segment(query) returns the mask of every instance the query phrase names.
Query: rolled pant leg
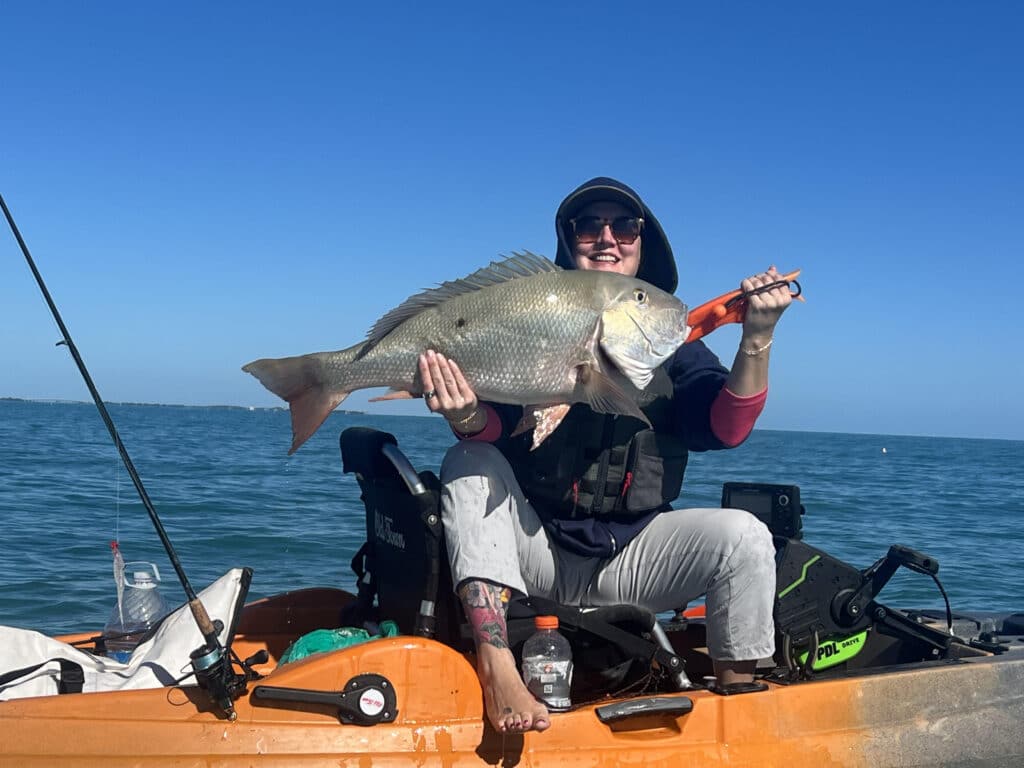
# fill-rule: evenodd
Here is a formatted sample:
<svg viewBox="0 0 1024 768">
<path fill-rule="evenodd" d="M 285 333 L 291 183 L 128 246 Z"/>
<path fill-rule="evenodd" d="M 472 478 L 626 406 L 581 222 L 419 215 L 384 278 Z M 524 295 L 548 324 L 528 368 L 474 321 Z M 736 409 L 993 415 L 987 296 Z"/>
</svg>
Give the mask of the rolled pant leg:
<svg viewBox="0 0 1024 768">
<path fill-rule="evenodd" d="M 556 555 L 538 516 L 525 498 L 505 457 L 491 444 L 464 440 L 449 449 L 442 464 L 442 514 L 453 581 L 456 590 L 466 580 L 482 580 L 508 587 L 520 594 L 553 595 L 556 572 Z"/>
<path fill-rule="evenodd" d="M 731 509 L 687 509 L 669 511 L 658 516 L 614 558 L 597 571 L 584 597 L 585 602 L 593 605 L 633 603 L 657 612 L 677 609 L 701 595 L 706 595 L 709 652 L 715 660 L 752 660 L 771 656 L 774 651 L 773 609 L 775 586 L 774 546 L 766 526 L 748 512 Z"/>
</svg>

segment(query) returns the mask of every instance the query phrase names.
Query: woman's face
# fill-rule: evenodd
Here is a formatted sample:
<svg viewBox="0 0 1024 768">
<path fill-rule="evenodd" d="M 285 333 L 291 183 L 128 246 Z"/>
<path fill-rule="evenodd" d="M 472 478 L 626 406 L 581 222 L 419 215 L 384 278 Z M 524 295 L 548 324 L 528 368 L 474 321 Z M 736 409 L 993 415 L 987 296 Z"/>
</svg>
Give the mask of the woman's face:
<svg viewBox="0 0 1024 768">
<path fill-rule="evenodd" d="M 573 254 L 576 266 L 579 270 L 599 270 L 615 272 L 629 276 L 636 276 L 640 265 L 641 239 L 638 235 L 632 243 L 618 242 L 612 231 L 612 222 L 618 219 L 626 219 L 635 218 L 631 210 L 618 202 L 594 202 L 580 209 L 574 219 L 579 225 L 582 220 L 592 216 L 602 221 L 596 223 L 601 230 L 593 242 L 581 242 L 570 223 L 569 237 L 573 245 Z M 583 226 L 578 226 L 576 230 L 582 230 Z M 586 222 L 593 226 L 594 222 Z"/>
</svg>

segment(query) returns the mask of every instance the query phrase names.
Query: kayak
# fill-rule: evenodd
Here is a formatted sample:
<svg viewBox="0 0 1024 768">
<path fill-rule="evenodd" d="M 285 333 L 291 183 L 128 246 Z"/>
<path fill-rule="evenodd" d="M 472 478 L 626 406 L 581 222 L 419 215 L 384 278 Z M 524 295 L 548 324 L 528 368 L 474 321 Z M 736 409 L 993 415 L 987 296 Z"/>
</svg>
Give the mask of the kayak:
<svg viewBox="0 0 1024 768">
<path fill-rule="evenodd" d="M 267 653 L 254 670 L 265 675 L 234 703 L 237 719 L 228 722 L 194 686 L 27 698 L 0 702 L 0 766 L 172 765 L 176 766 L 457 765 L 588 766 L 645 765 L 812 766 L 1019 765 L 1024 754 L 1024 638 L 1003 632 L 1024 633 L 1020 615 L 997 617 L 995 632 L 1008 648 L 998 654 L 956 642 L 947 658 L 899 664 L 795 682 L 766 681 L 766 690 L 727 696 L 703 689 L 612 698 L 553 715 L 547 732 L 503 736 L 485 726 L 481 692 L 470 655 L 430 639 L 412 636 L 384 638 L 312 656 L 277 668 L 276 661 L 296 637 L 336 623 L 339 611 L 355 597 L 341 590 L 325 588 L 293 592 L 253 602 L 244 608 L 232 647 L 241 659 Z M 339 696 L 365 676 L 378 676 L 388 683 L 381 722 L 362 726 L 345 715 L 360 711 L 358 703 L 344 703 Z M 704 622 L 695 617 L 666 633 L 680 653 L 698 667 Z M 261 697 L 262 687 L 324 694 L 323 701 L 296 701 Z"/>
<path fill-rule="evenodd" d="M 878 602 L 877 592 L 901 566 L 934 576 L 938 565 L 925 555 L 899 546 L 864 571 L 851 567 L 801 540 L 798 519 L 777 515 L 792 507 L 797 488 L 762 487 L 778 549 L 777 658 L 761 662 L 756 684 L 728 690 L 716 686 L 705 644 L 706 625 L 699 608 L 636 625 L 637 610 L 585 611 L 527 597 L 510 616 L 510 633 L 526 615 L 554 612 L 572 643 L 576 669 L 571 710 L 553 713 L 548 731 L 502 736 L 487 724 L 471 646 L 444 630 L 452 622 L 418 594 L 423 586 L 407 543 L 418 526 L 436 526 L 436 476 L 413 470 L 388 434 L 354 428 L 341 437 L 346 471 L 356 473 L 367 509 L 368 542 L 377 544 L 377 564 L 388 560 L 383 547 L 400 541 L 406 568 L 394 568 L 421 616 L 398 616 L 398 635 L 369 634 L 366 639 L 294 658 L 296 643 L 326 629 L 344 627 L 366 596 L 328 587 L 295 591 L 244 603 L 249 571 L 243 572 L 236 616 L 224 615 L 223 637 L 235 660 L 230 702 L 211 694 L 211 686 L 166 661 L 177 679 L 137 689 L 123 685 L 131 675 L 156 666 L 156 646 L 187 618 L 184 605 L 137 649 L 129 666 L 105 665 L 95 632 L 43 639 L 95 661 L 94 678 L 109 681 L 107 690 L 7 697 L 0 682 L 0 766 L 473 766 L 823 766 L 1013 766 L 1024 762 L 1024 614 L 892 609 Z M 609 647 L 630 657 L 627 673 L 602 686 L 585 686 L 609 666 Z M 424 512 L 403 529 L 395 507 L 407 503 Z M 402 612 L 380 583 L 377 596 L 380 606 Z M 450 591 L 442 575 L 427 587 L 441 596 Z M 760 489 L 735 487 L 737 500 Z M 346 437 L 366 455 L 346 450 Z"/>
</svg>

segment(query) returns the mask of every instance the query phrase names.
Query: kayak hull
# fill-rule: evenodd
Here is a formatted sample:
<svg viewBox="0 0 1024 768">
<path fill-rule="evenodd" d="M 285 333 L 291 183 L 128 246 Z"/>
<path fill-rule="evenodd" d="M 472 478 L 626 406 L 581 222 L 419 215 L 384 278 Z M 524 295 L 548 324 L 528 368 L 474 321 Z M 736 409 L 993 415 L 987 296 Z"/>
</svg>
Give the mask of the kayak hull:
<svg viewBox="0 0 1024 768">
<path fill-rule="evenodd" d="M 641 713 L 607 725 L 594 712 L 604 701 L 554 715 L 547 732 L 502 736 L 484 724 L 482 697 L 471 657 L 432 640 L 405 636 L 377 640 L 274 667 L 287 644 L 300 634 L 327 623 L 351 596 L 337 590 L 307 590 L 253 603 L 244 610 L 234 647 L 242 658 L 264 649 L 270 654 L 260 685 L 339 692 L 355 676 L 373 672 L 388 678 L 398 698 L 395 721 L 365 727 L 339 723 L 337 707 L 326 705 L 263 703 L 248 692 L 235 702 L 237 720 L 230 722 L 212 708 L 203 691 L 189 687 L 52 696 L 0 702 L 0 766 L 367 766 L 557 765 L 562 766 L 678 765 L 797 766 L 1016 765 L 1024 762 L 1024 647 L 997 656 L 978 652 L 964 658 L 907 665 L 788 685 L 770 683 L 766 691 L 725 697 L 703 689 L 660 695 L 662 699 L 690 700 L 690 712 Z"/>
</svg>

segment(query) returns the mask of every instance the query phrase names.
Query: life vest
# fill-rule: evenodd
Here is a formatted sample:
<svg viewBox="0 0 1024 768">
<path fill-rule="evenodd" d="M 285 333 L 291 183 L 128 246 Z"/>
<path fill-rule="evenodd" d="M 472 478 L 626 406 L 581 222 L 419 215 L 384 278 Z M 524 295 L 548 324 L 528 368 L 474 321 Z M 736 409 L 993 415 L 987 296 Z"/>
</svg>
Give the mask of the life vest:
<svg viewBox="0 0 1024 768">
<path fill-rule="evenodd" d="M 666 510 L 680 492 L 688 456 L 686 444 L 672 432 L 672 382 L 663 367 L 657 369 L 651 383 L 638 397 L 638 404 L 651 423 L 651 428 L 634 417 L 595 413 L 586 404 L 575 404 L 562 422 L 536 450 L 529 450 L 533 434 L 527 433 L 499 444 L 514 469 L 522 490 L 544 520 L 606 519 L 624 522 L 649 517 L 651 512 Z"/>
</svg>

